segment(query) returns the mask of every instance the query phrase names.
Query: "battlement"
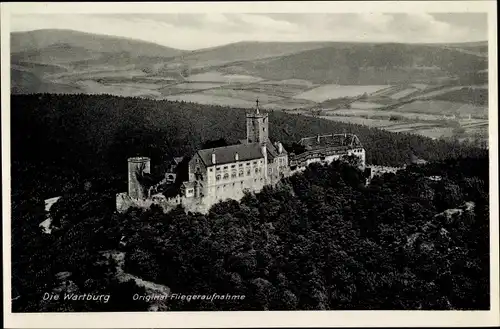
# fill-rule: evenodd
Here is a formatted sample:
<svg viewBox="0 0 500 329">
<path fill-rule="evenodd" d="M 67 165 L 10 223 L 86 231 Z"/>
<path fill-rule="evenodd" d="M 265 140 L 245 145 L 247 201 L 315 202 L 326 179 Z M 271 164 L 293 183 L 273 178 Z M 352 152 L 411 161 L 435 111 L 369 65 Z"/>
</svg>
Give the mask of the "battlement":
<svg viewBox="0 0 500 329">
<path fill-rule="evenodd" d="M 309 148 L 311 149 L 327 147 L 336 147 L 357 148 L 361 148 L 363 147 L 357 136 L 354 134 L 347 133 L 343 134 L 335 134 L 319 135 L 312 137 L 308 137 L 302 138 L 298 143 L 303 146 L 307 149 Z"/>
<path fill-rule="evenodd" d="M 119 213 L 125 213 L 129 208 L 134 207 L 145 209 L 149 209 L 153 205 L 160 206 L 165 213 L 175 208 L 180 205 L 182 205 L 186 211 L 205 213 L 208 211 L 212 204 L 210 201 L 205 198 L 192 198 L 178 195 L 178 196 L 168 198 L 161 194 L 157 194 L 145 199 L 132 199 L 126 192 L 116 194 L 116 208 Z"/>
<path fill-rule="evenodd" d="M 148 157 L 132 157 L 128 159 L 128 162 L 140 163 L 144 163 L 150 161 L 150 158 Z"/>
<path fill-rule="evenodd" d="M 326 163 L 341 159 L 345 156 L 356 155 L 360 160 L 361 167 L 365 167 L 365 150 L 356 135 L 347 133 L 321 135 L 303 138 L 299 141 L 298 154 L 288 153 L 279 141 L 272 143 L 269 138 L 269 122 L 268 113 L 260 112 L 258 99 L 255 110 L 246 114 L 246 124 L 247 138 L 239 144 L 215 148 L 198 150 L 188 163 L 188 179 L 181 183 L 179 195 L 168 197 L 161 193 L 166 185 L 175 181 L 173 175 L 180 160 L 176 159 L 168 163 L 168 170 L 165 176 L 160 182 L 156 182 L 150 173 L 151 163 L 150 158 L 141 156 L 128 158 L 128 193 L 117 193 L 116 198 L 116 208 L 118 212 L 124 212 L 131 207 L 148 208 L 154 205 L 160 206 L 166 212 L 180 205 L 187 211 L 206 213 L 212 205 L 228 199 L 239 200 L 245 195 L 245 190 L 256 194 L 265 186 L 278 184 L 281 179 L 304 169 L 313 162 Z"/>
</svg>

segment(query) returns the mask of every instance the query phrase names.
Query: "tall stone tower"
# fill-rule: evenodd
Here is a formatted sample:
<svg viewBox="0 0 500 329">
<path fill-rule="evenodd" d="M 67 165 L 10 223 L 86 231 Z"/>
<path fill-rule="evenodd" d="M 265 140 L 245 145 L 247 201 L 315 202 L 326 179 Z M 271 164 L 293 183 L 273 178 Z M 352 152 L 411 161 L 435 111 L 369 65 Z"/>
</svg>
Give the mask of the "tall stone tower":
<svg viewBox="0 0 500 329">
<path fill-rule="evenodd" d="M 263 144 L 267 142 L 269 134 L 268 127 L 269 127 L 268 118 L 268 113 L 260 113 L 259 106 L 259 102 L 257 99 L 256 104 L 256 110 L 252 113 L 247 113 L 246 117 L 247 125 L 247 143 L 256 143 Z"/>
<path fill-rule="evenodd" d="M 134 157 L 128 159 L 128 195 L 133 199 L 145 199 L 147 196 L 147 191 L 144 186 L 142 186 L 139 180 L 139 176 L 143 173 L 150 174 L 150 158 L 146 157 Z"/>
</svg>

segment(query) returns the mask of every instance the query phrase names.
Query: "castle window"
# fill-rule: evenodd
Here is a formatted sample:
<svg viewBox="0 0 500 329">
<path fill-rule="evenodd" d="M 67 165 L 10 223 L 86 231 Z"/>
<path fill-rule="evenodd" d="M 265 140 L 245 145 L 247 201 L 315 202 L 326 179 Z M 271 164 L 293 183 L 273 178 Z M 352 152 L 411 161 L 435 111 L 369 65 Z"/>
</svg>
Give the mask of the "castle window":
<svg viewBox="0 0 500 329">
<path fill-rule="evenodd" d="M 216 179 L 218 182 L 221 178 L 221 175 L 219 174 L 216 175 Z"/>
<path fill-rule="evenodd" d="M 233 171 L 231 175 L 231 178 L 236 178 L 237 176 L 236 171 Z"/>
<path fill-rule="evenodd" d="M 237 166 L 233 164 L 232 166 L 231 164 L 231 168 L 235 168 Z"/>
<path fill-rule="evenodd" d="M 247 176 L 250 176 L 251 174 L 251 172 L 249 168 L 247 171 Z"/>
<path fill-rule="evenodd" d="M 227 173 L 225 173 L 223 179 L 229 179 L 229 174 Z"/>
<path fill-rule="evenodd" d="M 239 167 L 243 167 L 243 164 L 241 163 L 240 162 Z"/>
<path fill-rule="evenodd" d="M 226 170 L 228 169 L 228 166 L 224 166 L 223 169 Z"/>
<path fill-rule="evenodd" d="M 255 161 L 254 160 L 253 165 L 257 165 L 257 161 Z"/>
<path fill-rule="evenodd" d="M 259 173 L 259 168 L 255 168 L 255 172 L 256 174 Z"/>
<path fill-rule="evenodd" d="M 213 168 L 210 168 L 210 172 L 213 172 Z"/>
<path fill-rule="evenodd" d="M 272 168 L 269 168 L 268 171 L 270 173 L 272 173 L 273 169 L 272 171 Z"/>
<path fill-rule="evenodd" d="M 246 165 L 249 166 L 250 166 L 250 162 L 247 162 Z"/>
<path fill-rule="evenodd" d="M 218 167 L 217 166 L 216 171 L 220 171 L 221 169 L 222 168 Z"/>
<path fill-rule="evenodd" d="M 239 173 L 239 177 L 245 176 L 244 175 L 244 174 L 243 170 L 240 170 Z"/>
</svg>

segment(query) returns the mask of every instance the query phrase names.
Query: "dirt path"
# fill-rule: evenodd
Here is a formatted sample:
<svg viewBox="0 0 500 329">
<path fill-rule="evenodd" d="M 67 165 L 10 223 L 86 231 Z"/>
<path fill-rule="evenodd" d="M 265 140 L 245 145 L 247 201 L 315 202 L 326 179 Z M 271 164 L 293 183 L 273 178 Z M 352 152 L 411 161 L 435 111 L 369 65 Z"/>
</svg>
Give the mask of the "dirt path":
<svg viewBox="0 0 500 329">
<path fill-rule="evenodd" d="M 143 287 L 146 291 L 146 295 L 153 296 L 161 296 L 170 294 L 170 288 L 166 286 L 142 279 L 139 277 L 129 273 L 126 273 L 123 268 L 125 261 L 125 252 L 113 250 L 103 252 L 103 255 L 109 259 L 111 257 L 116 263 L 116 278 L 121 282 L 126 282 L 131 280 L 134 280 L 138 287 Z M 159 300 L 151 300 L 149 310 L 152 311 L 164 311 L 168 310 L 167 306 L 165 301 Z"/>
<path fill-rule="evenodd" d="M 167 294 L 171 291 L 168 287 L 148 281 L 142 279 L 132 274 L 124 272 L 123 268 L 125 261 L 125 252 L 113 250 L 105 253 L 108 257 L 111 256 L 116 262 L 116 270 L 117 272 L 116 276 L 120 282 L 125 282 L 131 279 L 135 281 L 137 285 L 146 289 L 147 293 L 156 294 Z"/>
</svg>

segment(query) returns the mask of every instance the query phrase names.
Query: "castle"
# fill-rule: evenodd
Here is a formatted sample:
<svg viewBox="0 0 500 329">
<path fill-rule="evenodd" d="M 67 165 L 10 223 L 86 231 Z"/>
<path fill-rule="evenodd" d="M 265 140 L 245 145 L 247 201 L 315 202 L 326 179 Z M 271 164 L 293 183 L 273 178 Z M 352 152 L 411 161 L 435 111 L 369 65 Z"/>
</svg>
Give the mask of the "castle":
<svg viewBox="0 0 500 329">
<path fill-rule="evenodd" d="M 298 144 L 303 147 L 303 151 L 299 154 L 288 153 L 279 141 L 272 143 L 269 137 L 269 125 L 268 114 L 260 111 L 257 100 L 257 105 L 254 111 L 246 114 L 246 139 L 240 140 L 238 144 L 228 146 L 198 150 L 189 161 L 189 179 L 182 184 L 180 195 L 168 198 L 161 193 L 154 193 L 154 186 L 148 187 L 143 178 L 150 173 L 150 159 L 146 157 L 128 158 L 128 192 L 117 194 L 116 200 L 117 212 L 123 212 L 132 206 L 147 208 L 154 204 L 161 206 L 165 212 L 181 205 L 188 211 L 194 211 L 205 213 L 217 202 L 228 199 L 240 200 L 246 192 L 259 192 L 264 186 L 277 184 L 281 179 L 304 169 L 311 163 L 315 162 L 328 163 L 347 155 L 356 155 L 359 159 L 360 166 L 364 169 L 365 163 L 365 151 L 358 138 L 351 134 L 335 134 L 305 138 L 301 139 Z M 163 182 L 171 179 L 173 170 L 169 170 Z M 176 158 L 176 164 L 180 159 Z"/>
</svg>

